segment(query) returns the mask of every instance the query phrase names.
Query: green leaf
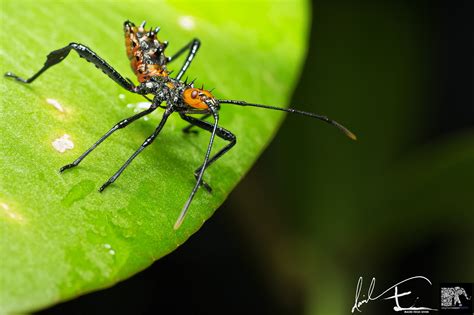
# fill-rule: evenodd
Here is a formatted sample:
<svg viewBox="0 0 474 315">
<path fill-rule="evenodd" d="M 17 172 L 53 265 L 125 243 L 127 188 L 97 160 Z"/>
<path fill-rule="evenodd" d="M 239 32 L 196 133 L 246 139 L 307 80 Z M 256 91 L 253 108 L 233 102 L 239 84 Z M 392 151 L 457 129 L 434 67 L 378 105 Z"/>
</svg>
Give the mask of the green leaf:
<svg viewBox="0 0 474 315">
<path fill-rule="evenodd" d="M 178 231 L 173 231 L 173 225 L 195 182 L 193 172 L 202 162 L 210 134 L 186 135 L 180 131 L 186 124 L 174 114 L 156 141 L 136 158 L 119 179 L 102 194 L 96 192 L 101 184 L 110 177 L 153 131 L 162 113 L 154 112 L 148 120 L 141 120 L 117 132 L 102 144 L 76 168 L 59 175 L 58 169 L 76 158 L 118 121 L 133 114 L 136 104 L 145 100 L 123 90 L 106 76 L 72 52 L 66 60 L 47 71 L 31 85 L 23 85 L 5 78 L 1 79 L 0 90 L 1 94 L 0 221 L 0 313 L 30 311 L 98 289 L 107 287 L 136 273 L 184 243 L 213 213 L 247 171 L 272 137 L 283 117 L 281 113 L 254 108 L 222 107 L 220 124 L 235 133 L 238 139 L 237 146 L 207 171 L 204 178 L 214 189 L 212 195 L 201 189 L 191 205 L 189 214 Z M 38 1 L 3 1 L 1 13 L 1 72 L 10 71 L 27 78 L 41 67 L 48 53 L 71 42 L 86 44 L 125 76 L 133 77 L 125 53 L 122 24 L 126 19 L 161 26 L 160 39 L 170 41 L 168 54 L 172 54 L 195 37 L 201 38 L 202 46 L 188 73 L 209 88 L 215 87 L 215 96 L 285 106 L 298 76 L 305 50 L 308 19 L 306 4 L 303 0 L 295 2 L 254 1 L 250 3 L 232 2 L 181 1 L 173 4 L 147 1 Z M 75 147 L 60 154 L 51 144 L 66 133 Z M 61 104 L 63 113 L 47 102 L 51 98 Z M 179 69 L 182 59 L 170 65 L 170 69 Z M 222 147 L 226 142 L 217 139 L 216 148 Z"/>
</svg>

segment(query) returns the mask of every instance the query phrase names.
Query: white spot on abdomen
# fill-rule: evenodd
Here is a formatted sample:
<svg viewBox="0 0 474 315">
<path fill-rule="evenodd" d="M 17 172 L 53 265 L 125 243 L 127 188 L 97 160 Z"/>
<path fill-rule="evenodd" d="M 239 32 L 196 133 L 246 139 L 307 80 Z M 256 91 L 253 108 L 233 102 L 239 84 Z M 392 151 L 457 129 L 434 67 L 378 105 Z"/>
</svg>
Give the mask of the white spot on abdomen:
<svg viewBox="0 0 474 315">
<path fill-rule="evenodd" d="M 52 142 L 52 145 L 58 152 L 63 153 L 67 150 L 69 150 L 74 148 L 74 143 L 70 140 L 70 136 L 68 134 L 64 134 L 63 136 L 57 139 Z"/>
</svg>

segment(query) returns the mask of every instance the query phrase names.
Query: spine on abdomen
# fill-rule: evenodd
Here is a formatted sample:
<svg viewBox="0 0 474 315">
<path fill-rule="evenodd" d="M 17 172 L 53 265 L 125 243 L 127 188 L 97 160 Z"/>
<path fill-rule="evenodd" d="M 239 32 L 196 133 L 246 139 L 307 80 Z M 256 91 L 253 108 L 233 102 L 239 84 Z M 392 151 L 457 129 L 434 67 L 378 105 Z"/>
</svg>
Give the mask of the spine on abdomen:
<svg viewBox="0 0 474 315">
<path fill-rule="evenodd" d="M 152 77 L 157 76 L 164 77 L 168 77 L 168 72 L 166 69 L 166 62 L 167 58 L 164 54 L 165 44 L 160 42 L 156 36 L 156 33 L 152 30 L 146 32 L 144 29 L 144 22 L 138 29 L 133 23 L 126 21 L 124 26 L 126 50 L 130 63 L 132 69 L 140 83 L 146 82 Z"/>
</svg>

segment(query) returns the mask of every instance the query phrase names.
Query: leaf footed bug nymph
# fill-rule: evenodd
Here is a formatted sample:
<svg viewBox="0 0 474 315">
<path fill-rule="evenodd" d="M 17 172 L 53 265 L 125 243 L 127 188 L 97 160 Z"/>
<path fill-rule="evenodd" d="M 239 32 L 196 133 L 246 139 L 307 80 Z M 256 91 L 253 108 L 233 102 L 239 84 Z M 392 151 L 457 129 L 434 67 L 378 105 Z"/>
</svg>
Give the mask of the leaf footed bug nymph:
<svg viewBox="0 0 474 315">
<path fill-rule="evenodd" d="M 62 167 L 60 172 L 76 166 L 94 149 L 113 133 L 117 130 L 125 127 L 136 120 L 149 114 L 158 108 L 165 109 L 162 118 L 155 130 L 130 157 L 115 174 L 106 181 L 98 190 L 102 192 L 105 188 L 116 180 L 137 155 L 153 142 L 160 132 L 171 114 L 177 112 L 183 120 L 191 124 L 182 130 L 186 133 L 190 133 L 192 127 L 198 127 L 211 133 L 203 163 L 194 172 L 196 183 L 183 207 L 173 229 L 179 228 L 198 189 L 202 186 L 210 193 L 212 188 L 202 178 L 205 170 L 233 147 L 236 143 L 236 136 L 231 132 L 219 126 L 219 111 L 221 104 L 258 107 L 303 115 L 318 119 L 337 127 L 350 138 L 356 140 L 355 135 L 342 125 L 324 116 L 289 108 L 282 108 L 266 105 L 248 103 L 244 101 L 220 99 L 215 98 L 208 89 L 194 87 L 194 82 L 181 81 L 183 76 L 193 60 L 200 46 L 200 40 L 194 39 L 169 58 L 164 54 L 168 43 L 160 41 L 157 36 L 160 28 L 145 30 L 145 21 L 138 28 L 131 21 L 125 21 L 124 26 L 126 50 L 133 71 L 137 77 L 139 84 L 135 86 L 132 81 L 123 77 L 104 60 L 86 46 L 76 43 L 72 43 L 60 49 L 51 52 L 43 66 L 38 72 L 28 79 L 21 78 L 9 72 L 4 75 L 23 83 L 31 83 L 45 71 L 52 66 L 60 62 L 67 57 L 71 50 L 76 51 L 80 57 L 92 63 L 122 87 L 131 92 L 140 94 L 152 103 L 149 108 L 137 114 L 122 120 L 117 123 L 96 142 L 73 162 Z M 187 51 L 188 55 L 178 73 L 173 79 L 166 65 Z M 230 142 L 211 157 L 211 151 L 215 136 Z M 208 117 L 213 117 L 213 124 L 204 120 Z M 195 114 L 204 114 L 199 119 L 191 116 Z M 152 100 L 146 95 L 153 95 Z"/>
</svg>

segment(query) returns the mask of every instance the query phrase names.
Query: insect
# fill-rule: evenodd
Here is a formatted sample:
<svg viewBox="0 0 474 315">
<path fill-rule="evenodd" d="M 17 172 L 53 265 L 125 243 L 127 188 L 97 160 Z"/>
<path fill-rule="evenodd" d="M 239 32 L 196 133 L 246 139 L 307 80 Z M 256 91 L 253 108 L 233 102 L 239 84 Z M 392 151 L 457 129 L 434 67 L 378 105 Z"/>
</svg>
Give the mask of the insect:
<svg viewBox="0 0 474 315">
<path fill-rule="evenodd" d="M 211 133 L 210 138 L 203 162 L 194 172 L 196 182 L 175 223 L 174 230 L 178 229 L 182 223 L 197 191 L 202 185 L 208 192 L 212 192 L 210 185 L 203 180 L 203 175 L 206 169 L 231 149 L 236 143 L 236 136 L 230 131 L 219 126 L 219 111 L 222 104 L 257 107 L 302 115 L 318 119 L 337 127 L 350 138 L 356 140 L 355 135 L 342 125 L 324 116 L 289 108 L 284 108 L 247 102 L 238 100 L 218 99 L 207 89 L 194 87 L 194 81 L 188 82 L 182 78 L 195 57 L 200 46 L 200 42 L 197 38 L 192 40 L 170 57 L 165 55 L 165 50 L 168 45 L 168 41 L 160 41 L 157 36 L 160 27 L 145 30 L 145 22 L 138 26 L 129 21 L 124 21 L 124 27 L 126 50 L 133 71 L 137 77 L 139 84 L 135 85 L 130 79 L 126 79 L 104 60 L 86 46 L 78 43 L 71 43 L 64 47 L 49 53 L 43 67 L 36 73 L 28 79 L 24 79 L 10 72 L 5 73 L 6 77 L 12 78 L 22 83 L 31 83 L 49 68 L 59 63 L 67 57 L 71 50 L 76 51 L 80 57 L 92 63 L 119 85 L 130 92 L 140 94 L 152 103 L 149 108 L 132 116 L 119 121 L 89 148 L 73 162 L 60 168 L 60 173 L 76 166 L 99 145 L 116 131 L 149 114 L 159 108 L 165 109 L 162 118 L 155 130 L 129 158 L 119 169 L 119 170 L 102 185 L 99 190 L 101 192 L 116 180 L 137 155 L 153 142 L 160 132 L 171 114 L 175 112 L 179 114 L 182 119 L 190 124 L 182 130 L 186 133 L 192 132 L 191 128 L 198 127 Z M 168 63 L 172 62 L 187 51 L 187 56 L 177 75 L 173 78 L 167 68 Z M 211 156 L 211 150 L 216 136 L 229 142 L 215 154 Z M 198 118 L 191 116 L 199 113 L 204 116 Z M 213 123 L 206 121 L 208 117 L 213 117 Z M 146 95 L 153 95 L 152 100 Z"/>
</svg>

